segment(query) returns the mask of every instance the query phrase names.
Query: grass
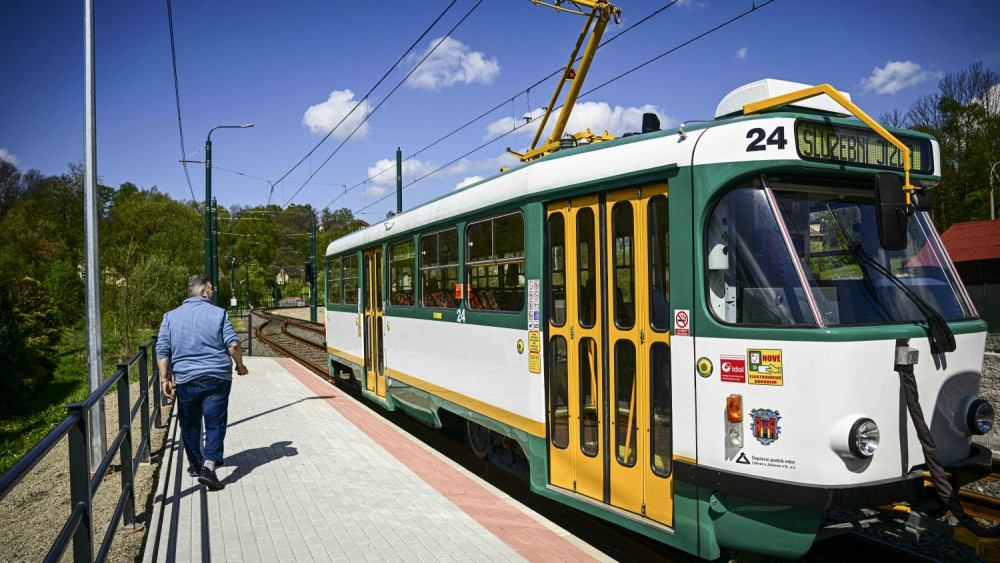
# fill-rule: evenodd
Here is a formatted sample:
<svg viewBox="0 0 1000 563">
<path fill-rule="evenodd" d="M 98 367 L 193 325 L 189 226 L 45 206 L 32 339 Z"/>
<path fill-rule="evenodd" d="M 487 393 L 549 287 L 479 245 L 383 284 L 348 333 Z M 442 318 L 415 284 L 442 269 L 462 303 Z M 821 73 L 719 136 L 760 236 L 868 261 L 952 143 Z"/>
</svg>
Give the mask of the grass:
<svg viewBox="0 0 1000 563">
<path fill-rule="evenodd" d="M 61 337 L 59 361 L 52 381 L 41 391 L 20 405 L 17 413 L 4 414 L 0 419 L 0 473 L 5 472 L 66 417 L 65 404 L 84 400 L 88 395 L 88 373 L 86 357 L 86 331 L 82 329 L 65 329 Z M 119 344 L 112 339 L 105 339 L 103 351 L 104 373 L 105 379 L 115 373 L 117 361 L 126 361 L 135 351 L 124 356 L 118 352 Z M 156 331 L 144 330 L 137 334 L 137 341 L 144 344 Z M 130 374 L 130 381 L 138 381 L 139 371 L 134 366 Z"/>
</svg>

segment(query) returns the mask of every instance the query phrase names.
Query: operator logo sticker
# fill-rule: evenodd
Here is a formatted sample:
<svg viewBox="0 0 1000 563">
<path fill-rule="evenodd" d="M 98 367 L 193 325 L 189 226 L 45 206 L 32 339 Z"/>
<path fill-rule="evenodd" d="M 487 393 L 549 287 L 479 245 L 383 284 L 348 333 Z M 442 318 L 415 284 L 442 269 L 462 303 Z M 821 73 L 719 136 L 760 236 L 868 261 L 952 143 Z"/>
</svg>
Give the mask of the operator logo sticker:
<svg viewBox="0 0 1000 563">
<path fill-rule="evenodd" d="M 749 384 L 783 386 L 782 358 L 782 351 L 774 349 L 747 349 L 746 369 Z"/>
<path fill-rule="evenodd" d="M 724 382 L 746 383 L 746 362 L 744 357 L 740 355 L 724 355 L 720 356 L 720 379 Z"/>
</svg>

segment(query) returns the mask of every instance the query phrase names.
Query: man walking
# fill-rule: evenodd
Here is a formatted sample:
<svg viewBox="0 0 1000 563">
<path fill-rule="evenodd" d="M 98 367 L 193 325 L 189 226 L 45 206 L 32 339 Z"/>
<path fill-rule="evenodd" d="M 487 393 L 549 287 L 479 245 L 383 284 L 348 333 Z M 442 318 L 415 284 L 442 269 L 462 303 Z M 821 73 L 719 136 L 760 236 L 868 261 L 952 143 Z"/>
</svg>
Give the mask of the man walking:
<svg viewBox="0 0 1000 563">
<path fill-rule="evenodd" d="M 233 360 L 238 374 L 245 375 L 249 372 L 243 363 L 240 343 L 225 310 L 211 304 L 214 289 L 209 278 L 201 274 L 189 276 L 187 287 L 187 299 L 177 308 L 164 314 L 156 346 L 157 363 L 163 378 L 163 392 L 169 399 L 178 398 L 178 414 L 182 438 L 189 464 L 188 473 L 211 490 L 219 490 L 224 487 L 217 477 L 214 469 L 223 461 L 223 445 L 227 427 L 228 401 L 232 382 Z M 204 453 L 200 448 L 202 437 L 200 428 L 204 417 Z M 167 375 L 172 363 L 175 380 L 172 384 Z"/>
</svg>

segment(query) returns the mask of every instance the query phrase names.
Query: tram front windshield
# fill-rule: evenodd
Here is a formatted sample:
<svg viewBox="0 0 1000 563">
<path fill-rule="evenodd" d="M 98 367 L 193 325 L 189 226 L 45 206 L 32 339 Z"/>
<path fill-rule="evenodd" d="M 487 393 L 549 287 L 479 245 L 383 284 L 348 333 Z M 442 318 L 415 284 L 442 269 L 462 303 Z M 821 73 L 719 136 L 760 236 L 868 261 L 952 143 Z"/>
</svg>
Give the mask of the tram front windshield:
<svg viewBox="0 0 1000 563">
<path fill-rule="evenodd" d="M 739 324 L 772 325 L 817 325 L 816 312 L 825 326 L 915 322 L 925 322 L 925 316 L 917 302 L 896 284 L 902 283 L 946 320 L 971 319 L 975 314 L 927 213 L 918 212 L 909 218 L 907 248 L 889 252 L 879 245 L 873 188 L 866 184 L 819 185 L 773 180 L 764 184 L 759 181 L 727 193 L 713 210 L 707 235 L 710 296 L 715 314 L 722 320 Z M 713 263 L 711 249 L 723 244 L 728 259 Z M 861 251 L 886 270 L 858 258 Z M 789 254 L 795 254 L 798 268 Z"/>
</svg>

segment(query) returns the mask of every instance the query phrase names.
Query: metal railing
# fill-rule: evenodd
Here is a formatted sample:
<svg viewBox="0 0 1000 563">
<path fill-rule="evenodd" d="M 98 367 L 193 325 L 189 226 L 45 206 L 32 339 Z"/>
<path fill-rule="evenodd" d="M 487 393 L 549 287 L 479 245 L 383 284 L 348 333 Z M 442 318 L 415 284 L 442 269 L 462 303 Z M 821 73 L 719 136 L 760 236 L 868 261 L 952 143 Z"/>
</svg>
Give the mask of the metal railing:
<svg viewBox="0 0 1000 563">
<path fill-rule="evenodd" d="M 159 382 L 160 374 L 153 356 L 152 363 L 153 385 L 150 385 L 150 355 L 156 343 L 156 336 L 140 347 L 139 351 L 126 362 L 117 364 L 116 372 L 109 378 L 83 402 L 67 404 L 68 416 L 6 472 L 0 475 L 0 501 L 22 481 L 34 468 L 64 437 L 68 436 L 69 470 L 71 512 L 57 538 L 45 558 L 45 562 L 60 560 L 72 540 L 74 562 L 89 562 L 95 559 L 93 549 L 94 530 L 92 501 L 116 455 L 120 454 L 121 494 L 96 557 L 96 561 L 103 561 L 107 557 L 119 523 L 124 518 L 125 526 L 135 523 L 134 475 L 140 463 L 150 461 L 150 428 L 163 428 L 160 410 L 162 399 Z M 119 430 L 97 470 L 91 475 L 89 459 L 89 412 L 113 386 L 117 386 Z M 137 364 L 139 373 L 139 396 L 133 407 L 129 397 L 130 369 Z M 138 444 L 134 447 L 133 419 L 140 414 Z M 154 408 L 151 414 L 149 397 L 151 388 Z"/>
</svg>

